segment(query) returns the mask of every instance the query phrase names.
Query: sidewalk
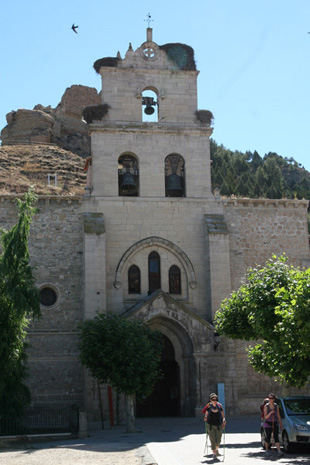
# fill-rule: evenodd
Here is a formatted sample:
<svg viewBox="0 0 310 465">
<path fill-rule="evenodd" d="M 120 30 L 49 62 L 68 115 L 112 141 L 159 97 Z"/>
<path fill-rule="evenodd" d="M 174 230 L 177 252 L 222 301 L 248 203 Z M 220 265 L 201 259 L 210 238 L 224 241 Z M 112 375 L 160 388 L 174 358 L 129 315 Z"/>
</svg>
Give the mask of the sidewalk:
<svg viewBox="0 0 310 465">
<path fill-rule="evenodd" d="M 156 464 L 161 465 L 206 464 L 213 463 L 209 456 L 204 455 L 205 434 L 204 423 L 200 418 L 148 418 L 136 420 L 136 433 L 126 433 L 125 426 L 102 430 L 99 424 L 89 425 L 96 429 L 89 429 L 88 438 L 69 440 L 59 440 L 52 442 L 24 444 L 21 449 L 1 449 L 0 464 L 7 465 L 150 465 Z M 260 438 L 259 429 L 260 421 L 259 416 L 227 418 L 225 455 L 230 465 L 256 464 L 265 457 L 260 445 Z M 304 464 L 309 464 L 309 454 L 287 456 L 277 461 L 281 463 Z"/>
<path fill-rule="evenodd" d="M 118 426 L 112 429 L 102 429 L 99 423 L 89 425 L 88 437 L 81 439 L 61 439 L 51 442 L 34 442 L 15 445 L 1 450 L 0 459 L 0 465 L 50 465 L 89 465 L 152 465 L 157 463 L 150 452 L 148 444 L 161 443 L 177 441 L 189 435 L 201 435 L 201 442 L 204 443 L 204 422 L 197 418 L 179 418 L 156 418 L 136 419 L 136 433 L 126 433 L 126 426 Z M 244 419 L 235 419 L 230 422 L 232 428 L 242 432 L 245 427 Z M 245 426 L 256 432 L 259 421 L 256 416 L 253 423 Z"/>
</svg>

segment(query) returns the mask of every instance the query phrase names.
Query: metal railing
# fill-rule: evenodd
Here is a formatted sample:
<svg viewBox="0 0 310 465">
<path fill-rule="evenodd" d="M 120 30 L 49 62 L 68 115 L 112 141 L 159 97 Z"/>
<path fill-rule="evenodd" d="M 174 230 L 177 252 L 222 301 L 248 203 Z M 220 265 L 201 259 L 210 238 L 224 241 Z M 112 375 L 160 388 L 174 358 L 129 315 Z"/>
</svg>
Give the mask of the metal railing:
<svg viewBox="0 0 310 465">
<path fill-rule="evenodd" d="M 79 427 L 79 411 L 77 406 L 35 406 L 28 408 L 23 416 L 15 418 L 0 418 L 0 436 L 10 436 L 36 434 L 69 433 L 74 433 L 78 431 Z"/>
</svg>

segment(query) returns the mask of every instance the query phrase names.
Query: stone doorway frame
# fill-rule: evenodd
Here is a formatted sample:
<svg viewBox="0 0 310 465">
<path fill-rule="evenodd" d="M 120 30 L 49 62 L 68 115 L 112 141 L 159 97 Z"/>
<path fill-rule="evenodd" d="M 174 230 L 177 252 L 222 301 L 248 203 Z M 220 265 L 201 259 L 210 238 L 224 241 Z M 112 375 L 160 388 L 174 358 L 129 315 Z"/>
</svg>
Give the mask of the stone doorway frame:
<svg viewBox="0 0 310 465">
<path fill-rule="evenodd" d="M 158 316 L 146 322 L 150 327 L 159 331 L 168 338 L 173 346 L 175 354 L 175 361 L 178 363 L 180 371 L 180 412 L 181 416 L 195 416 L 196 394 L 196 373 L 195 364 L 193 343 L 189 335 L 183 327 L 178 323 L 164 316 Z"/>
</svg>

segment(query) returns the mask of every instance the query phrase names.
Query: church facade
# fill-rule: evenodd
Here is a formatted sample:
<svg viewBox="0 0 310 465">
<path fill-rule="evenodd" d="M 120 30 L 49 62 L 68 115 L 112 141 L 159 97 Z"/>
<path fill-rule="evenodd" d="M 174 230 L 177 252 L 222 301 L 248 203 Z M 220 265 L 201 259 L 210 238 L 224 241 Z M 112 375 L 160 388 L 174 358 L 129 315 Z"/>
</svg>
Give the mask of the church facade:
<svg viewBox="0 0 310 465">
<path fill-rule="evenodd" d="M 91 157 L 87 162 L 88 179 L 84 197 L 40 197 L 30 236 L 30 251 L 41 296 L 43 318 L 31 326 L 29 333 L 29 383 L 34 403 L 74 403 L 87 411 L 89 420 L 99 419 L 99 396 L 107 397 L 106 386 L 99 386 L 85 372 L 78 361 L 77 326 L 83 319 L 95 317 L 97 311 L 109 311 L 131 318 L 139 318 L 163 334 L 165 342 L 162 363 L 164 376 L 152 396 L 136 406 L 138 416 L 197 416 L 211 392 L 216 391 L 218 383 L 224 385 L 227 414 L 256 412 L 261 398 L 271 389 L 281 390 L 271 380 L 255 373 L 248 364 L 244 343 L 224 339 L 219 342 L 213 323 L 214 314 L 231 291 L 239 287 L 249 267 L 264 263 L 273 255 L 285 252 L 293 266 L 309 267 L 310 259 L 306 201 L 229 198 L 225 199 L 211 191 L 210 137 L 212 133 L 212 113 L 197 108 L 197 72 L 192 48 L 180 43 L 159 46 L 153 41 L 152 30 L 148 27 L 146 41 L 135 51 L 130 45 L 124 59 L 107 57 L 97 61 L 94 65 L 102 80 L 101 104 L 94 109 L 89 124 L 91 143 Z M 0 204 L 2 223 L 7 226 L 14 222 L 15 209 L 10 196 L 2 196 Z M 99 109 L 104 116 L 98 117 Z"/>
</svg>

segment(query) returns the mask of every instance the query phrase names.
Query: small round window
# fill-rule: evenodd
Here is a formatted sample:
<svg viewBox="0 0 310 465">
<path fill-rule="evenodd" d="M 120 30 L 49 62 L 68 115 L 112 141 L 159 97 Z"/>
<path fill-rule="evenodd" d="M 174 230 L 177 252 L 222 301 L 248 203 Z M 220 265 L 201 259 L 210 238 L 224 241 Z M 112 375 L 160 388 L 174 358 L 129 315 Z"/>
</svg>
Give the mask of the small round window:
<svg viewBox="0 0 310 465">
<path fill-rule="evenodd" d="M 55 288 L 54 288 L 50 286 L 45 286 L 40 289 L 39 294 L 40 292 L 40 304 L 45 307 L 54 307 L 58 300 L 58 294 Z"/>
</svg>

